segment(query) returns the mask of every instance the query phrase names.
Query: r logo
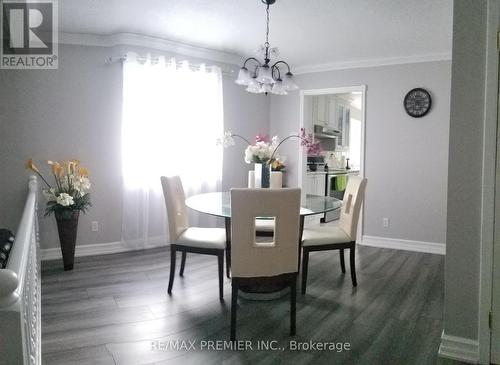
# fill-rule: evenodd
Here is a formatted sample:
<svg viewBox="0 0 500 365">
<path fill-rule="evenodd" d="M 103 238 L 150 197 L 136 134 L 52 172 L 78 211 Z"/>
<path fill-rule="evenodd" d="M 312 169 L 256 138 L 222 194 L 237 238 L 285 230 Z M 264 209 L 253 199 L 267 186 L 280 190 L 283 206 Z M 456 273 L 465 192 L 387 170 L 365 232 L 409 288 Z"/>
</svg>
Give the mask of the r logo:
<svg viewBox="0 0 500 365">
<path fill-rule="evenodd" d="M 2 4 L 1 13 L 1 20 L 2 22 L 1 33 L 2 46 L 1 51 L 2 61 L 1 68 L 57 68 L 57 61 L 55 67 L 53 62 L 57 60 L 57 4 L 54 0 L 36 1 L 26 1 L 4 0 Z M 39 57 L 27 57 L 28 55 L 37 56 Z M 45 56 L 51 57 L 50 59 Z"/>
</svg>

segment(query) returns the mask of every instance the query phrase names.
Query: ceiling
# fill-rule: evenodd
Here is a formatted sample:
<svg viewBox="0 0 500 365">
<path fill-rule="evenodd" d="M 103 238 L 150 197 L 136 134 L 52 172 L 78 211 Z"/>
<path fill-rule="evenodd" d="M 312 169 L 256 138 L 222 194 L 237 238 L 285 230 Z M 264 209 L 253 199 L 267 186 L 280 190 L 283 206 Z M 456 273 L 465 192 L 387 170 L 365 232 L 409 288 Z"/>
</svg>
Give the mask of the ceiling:
<svg viewBox="0 0 500 365">
<path fill-rule="evenodd" d="M 270 44 L 279 47 L 281 58 L 289 62 L 292 67 L 302 67 L 315 65 L 399 58 L 421 58 L 451 54 L 452 22 L 452 0 L 278 0 L 271 8 L 270 23 Z M 264 42 L 265 32 L 265 5 L 259 0 L 104 0 L 65 0 L 59 2 L 59 27 L 61 32 L 98 34 L 133 33 L 152 36 L 240 55 L 246 57 L 255 55 L 258 46 Z"/>
</svg>

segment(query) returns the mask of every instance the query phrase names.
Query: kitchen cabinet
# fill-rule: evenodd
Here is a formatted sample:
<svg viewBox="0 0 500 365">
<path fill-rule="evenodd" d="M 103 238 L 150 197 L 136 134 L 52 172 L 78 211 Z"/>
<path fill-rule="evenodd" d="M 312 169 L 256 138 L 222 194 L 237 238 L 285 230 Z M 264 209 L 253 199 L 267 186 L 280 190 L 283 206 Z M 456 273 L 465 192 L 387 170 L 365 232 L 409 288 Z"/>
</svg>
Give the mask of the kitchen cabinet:
<svg viewBox="0 0 500 365">
<path fill-rule="evenodd" d="M 339 130 L 338 124 L 337 99 L 334 95 L 330 95 L 328 100 L 329 106 L 329 125 L 330 129 L 337 130 Z"/>
<path fill-rule="evenodd" d="M 349 144 L 350 122 L 350 101 L 335 95 L 317 95 L 313 97 L 312 104 L 312 112 L 311 112 L 313 125 L 320 125 L 329 130 L 341 131 L 336 141 L 337 151 L 344 151 L 348 150 Z"/>
<path fill-rule="evenodd" d="M 306 183 L 306 193 L 309 194 L 323 196 L 325 195 L 326 181 L 326 174 L 324 173 L 319 173 L 309 172 L 308 174 L 307 172 Z"/>
<path fill-rule="evenodd" d="M 326 126 L 329 122 L 329 95 L 318 95 L 313 97 L 313 124 L 316 124 Z"/>
<path fill-rule="evenodd" d="M 338 130 L 340 131 L 340 135 L 337 139 L 337 146 L 339 151 L 346 150 L 348 149 L 349 145 L 350 120 L 350 109 L 346 106 L 339 103 L 337 108 L 338 112 L 337 118 L 338 124 Z"/>
</svg>

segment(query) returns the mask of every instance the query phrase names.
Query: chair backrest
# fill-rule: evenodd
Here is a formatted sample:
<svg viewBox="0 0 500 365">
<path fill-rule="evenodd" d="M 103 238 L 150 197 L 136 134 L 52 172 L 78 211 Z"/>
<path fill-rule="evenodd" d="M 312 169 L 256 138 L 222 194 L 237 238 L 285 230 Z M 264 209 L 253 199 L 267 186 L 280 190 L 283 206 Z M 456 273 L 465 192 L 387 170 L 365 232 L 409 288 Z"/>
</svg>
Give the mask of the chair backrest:
<svg viewBox="0 0 500 365">
<path fill-rule="evenodd" d="M 367 179 L 357 176 L 349 176 L 347 185 L 344 193 L 343 204 L 338 225 L 350 237 L 352 241 L 356 240 L 358 222 L 362 204 L 364 197 L 367 183 Z"/>
<path fill-rule="evenodd" d="M 231 189 L 231 269 L 233 277 L 269 277 L 287 273 L 296 273 L 298 269 L 298 252 L 300 201 L 300 189 Z M 273 242 L 257 242 L 256 235 L 255 221 L 256 217 L 274 217 L 275 223 Z"/>
<path fill-rule="evenodd" d="M 185 204 L 185 195 L 181 180 L 179 176 L 168 177 L 162 176 L 161 180 L 167 212 L 169 230 L 170 242 L 173 243 L 177 240 L 181 233 L 185 231 L 189 226 L 187 208 Z"/>
</svg>

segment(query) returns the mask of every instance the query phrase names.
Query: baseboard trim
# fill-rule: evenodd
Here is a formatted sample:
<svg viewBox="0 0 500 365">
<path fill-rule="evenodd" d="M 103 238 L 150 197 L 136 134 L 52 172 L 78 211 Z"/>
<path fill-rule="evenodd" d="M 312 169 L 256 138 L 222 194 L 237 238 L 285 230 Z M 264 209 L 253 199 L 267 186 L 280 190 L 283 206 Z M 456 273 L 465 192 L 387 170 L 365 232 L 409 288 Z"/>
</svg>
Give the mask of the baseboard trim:
<svg viewBox="0 0 500 365">
<path fill-rule="evenodd" d="M 445 334 L 443 330 L 441 338 L 441 342 L 438 353 L 440 357 L 443 357 L 473 364 L 478 364 L 479 356 L 479 342 L 476 340 L 453 336 Z"/>
<path fill-rule="evenodd" d="M 420 241 L 416 241 L 399 239 L 380 237 L 363 235 L 360 244 L 362 245 L 383 248 L 395 249 L 402 250 L 418 252 L 430 253 L 434 254 L 445 255 L 445 243 L 437 243 Z"/>
<path fill-rule="evenodd" d="M 146 243 L 137 241 L 127 242 L 119 242 L 121 241 L 107 243 L 83 245 L 77 245 L 75 249 L 75 257 L 94 256 L 132 251 L 167 246 L 169 245 L 165 240 L 153 239 Z M 41 261 L 60 259 L 62 258 L 61 250 L 58 246 L 57 248 L 40 249 Z"/>
</svg>

